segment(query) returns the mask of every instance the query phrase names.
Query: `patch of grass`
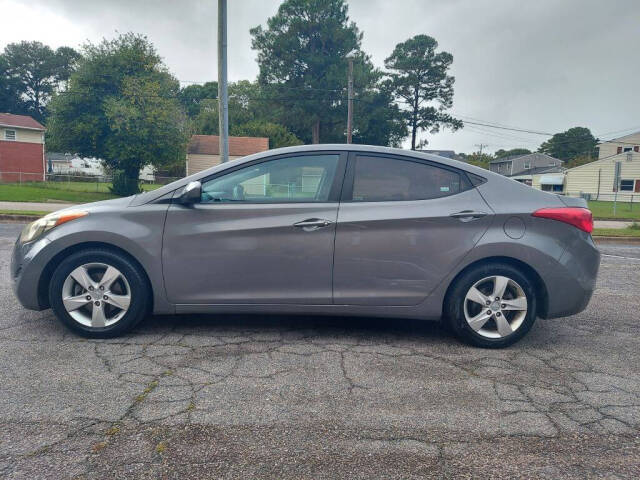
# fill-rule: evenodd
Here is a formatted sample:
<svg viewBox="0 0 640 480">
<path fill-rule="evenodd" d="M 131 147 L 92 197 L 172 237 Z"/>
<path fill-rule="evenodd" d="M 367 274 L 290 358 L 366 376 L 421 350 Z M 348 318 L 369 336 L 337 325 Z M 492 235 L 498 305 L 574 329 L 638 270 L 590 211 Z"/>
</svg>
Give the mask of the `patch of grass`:
<svg viewBox="0 0 640 480">
<path fill-rule="evenodd" d="M 158 454 L 161 454 L 166 451 L 167 447 L 167 443 L 165 441 L 161 441 L 156 445 L 155 449 Z"/>
<path fill-rule="evenodd" d="M 53 202 L 58 201 L 76 203 L 85 203 L 118 197 L 109 191 L 110 183 L 74 182 L 30 182 L 21 184 L 0 184 L 0 201 L 29 202 Z M 162 185 L 156 184 L 142 184 L 142 189 L 147 192 L 158 188 Z"/>
<path fill-rule="evenodd" d="M 624 237 L 640 237 L 640 226 L 633 227 L 633 225 L 626 228 L 619 229 L 609 228 L 594 228 L 592 235 L 595 236 L 601 236 Z"/>
<path fill-rule="evenodd" d="M 611 218 L 630 219 L 640 220 L 640 202 L 628 203 L 630 202 L 617 202 L 616 207 L 616 213 L 614 216 L 613 209 L 614 201 L 588 201 L 588 207 L 592 212 L 595 219 Z"/>
<path fill-rule="evenodd" d="M 190 402 L 186 409 L 188 411 L 193 411 L 195 408 L 195 404 L 192 402 Z"/>
<path fill-rule="evenodd" d="M 138 403 L 142 402 L 147 396 L 150 393 L 158 386 L 158 381 L 154 380 L 155 381 L 150 382 L 141 394 L 140 394 L 136 397 L 135 402 Z"/>
<path fill-rule="evenodd" d="M 41 217 L 51 212 L 43 211 L 21 210 L 6 210 L 0 209 L 0 214 L 3 215 L 28 215 Z"/>
<path fill-rule="evenodd" d="M 99 442 L 93 445 L 92 444 L 91 450 L 93 453 L 97 453 L 104 449 L 107 445 L 107 442 L 105 441 L 101 442 Z"/>
<path fill-rule="evenodd" d="M 117 426 L 112 426 L 112 427 L 108 429 L 105 433 L 105 435 L 110 436 L 112 436 L 117 434 L 120 432 L 120 428 Z"/>
</svg>

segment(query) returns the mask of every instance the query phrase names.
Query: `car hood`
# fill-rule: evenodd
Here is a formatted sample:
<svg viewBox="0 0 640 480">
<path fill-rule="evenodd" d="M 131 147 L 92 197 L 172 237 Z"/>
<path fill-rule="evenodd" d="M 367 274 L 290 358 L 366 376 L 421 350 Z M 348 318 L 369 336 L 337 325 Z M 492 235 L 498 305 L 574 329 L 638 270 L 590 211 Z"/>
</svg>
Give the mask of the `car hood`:
<svg viewBox="0 0 640 480">
<path fill-rule="evenodd" d="M 130 205 L 135 196 L 130 196 L 128 197 L 118 198 L 83 204 L 75 205 L 56 211 L 59 212 L 63 212 L 75 210 L 81 210 L 89 212 L 109 211 L 126 208 Z"/>
</svg>

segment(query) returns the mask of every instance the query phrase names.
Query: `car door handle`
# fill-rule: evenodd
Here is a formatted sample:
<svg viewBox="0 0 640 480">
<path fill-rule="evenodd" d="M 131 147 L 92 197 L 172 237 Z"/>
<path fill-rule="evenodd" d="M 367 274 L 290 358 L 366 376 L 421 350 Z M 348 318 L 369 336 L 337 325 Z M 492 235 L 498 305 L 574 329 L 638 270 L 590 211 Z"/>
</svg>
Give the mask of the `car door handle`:
<svg viewBox="0 0 640 480">
<path fill-rule="evenodd" d="M 473 220 L 486 216 L 488 214 L 485 212 L 476 211 L 468 210 L 462 211 L 450 214 L 450 217 L 456 218 L 463 222 L 467 222 Z"/>
<path fill-rule="evenodd" d="M 307 219 L 293 224 L 294 227 L 301 228 L 307 231 L 312 231 L 324 227 L 330 226 L 333 222 L 325 219 L 311 218 L 312 219 Z"/>
</svg>

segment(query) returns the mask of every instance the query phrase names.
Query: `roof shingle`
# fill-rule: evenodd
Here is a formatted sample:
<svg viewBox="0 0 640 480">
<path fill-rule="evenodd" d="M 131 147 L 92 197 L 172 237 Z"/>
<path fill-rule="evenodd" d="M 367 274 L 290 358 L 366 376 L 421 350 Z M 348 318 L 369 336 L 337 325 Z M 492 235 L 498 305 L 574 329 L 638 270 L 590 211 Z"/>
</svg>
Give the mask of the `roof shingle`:
<svg viewBox="0 0 640 480">
<path fill-rule="evenodd" d="M 44 131 L 45 127 L 30 116 L 22 115 L 18 115 L 7 113 L 0 113 L 0 125 L 4 126 L 13 127 L 19 127 Z"/>
</svg>

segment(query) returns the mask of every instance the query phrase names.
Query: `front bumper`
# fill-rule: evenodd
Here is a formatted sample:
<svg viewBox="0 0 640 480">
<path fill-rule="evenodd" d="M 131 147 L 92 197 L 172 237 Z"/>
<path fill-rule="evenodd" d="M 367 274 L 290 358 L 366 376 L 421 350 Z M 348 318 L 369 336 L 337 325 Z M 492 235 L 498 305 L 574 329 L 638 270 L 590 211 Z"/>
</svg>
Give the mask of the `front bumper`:
<svg viewBox="0 0 640 480">
<path fill-rule="evenodd" d="M 17 241 L 14 246 L 11 259 L 10 273 L 12 286 L 14 293 L 21 304 L 26 308 L 34 310 L 42 310 L 49 307 L 46 298 L 42 298 L 39 288 L 40 279 L 49 260 L 45 252 L 47 247 L 51 242 L 46 237 L 27 244 L 21 244 Z"/>
</svg>

